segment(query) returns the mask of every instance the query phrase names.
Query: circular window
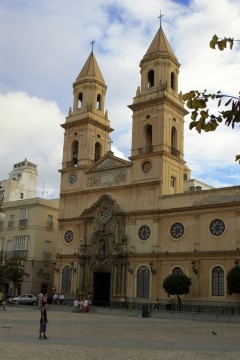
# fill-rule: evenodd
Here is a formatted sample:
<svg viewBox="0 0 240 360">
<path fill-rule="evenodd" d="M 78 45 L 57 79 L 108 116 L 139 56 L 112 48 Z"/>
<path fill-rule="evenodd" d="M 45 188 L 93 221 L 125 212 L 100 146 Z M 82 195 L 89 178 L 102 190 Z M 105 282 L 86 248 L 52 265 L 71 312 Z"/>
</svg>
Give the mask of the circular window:
<svg viewBox="0 0 240 360">
<path fill-rule="evenodd" d="M 184 232 L 184 228 L 183 224 L 179 223 L 175 223 L 171 226 L 170 230 L 170 234 L 172 238 L 177 239 L 181 238 L 183 236 Z"/>
<path fill-rule="evenodd" d="M 105 207 L 104 210 L 103 208 L 100 214 L 100 217 L 103 223 L 107 223 L 111 218 L 112 216 L 112 212 L 109 208 Z"/>
<path fill-rule="evenodd" d="M 149 238 L 150 234 L 150 228 L 148 226 L 144 225 L 145 226 L 141 226 L 138 232 L 138 235 L 141 240 L 147 240 Z"/>
<path fill-rule="evenodd" d="M 64 239 L 66 243 L 71 243 L 73 241 L 74 237 L 74 233 L 70 230 L 66 231 L 66 232 L 64 236 Z"/>
<path fill-rule="evenodd" d="M 148 173 L 151 169 L 152 167 L 152 163 L 149 161 L 145 161 L 142 165 L 142 170 L 144 173 Z"/>
<path fill-rule="evenodd" d="M 225 226 L 224 222 L 220 219 L 214 219 L 210 224 L 209 228 L 212 235 L 217 236 L 219 236 L 223 234 L 225 230 Z"/>
</svg>

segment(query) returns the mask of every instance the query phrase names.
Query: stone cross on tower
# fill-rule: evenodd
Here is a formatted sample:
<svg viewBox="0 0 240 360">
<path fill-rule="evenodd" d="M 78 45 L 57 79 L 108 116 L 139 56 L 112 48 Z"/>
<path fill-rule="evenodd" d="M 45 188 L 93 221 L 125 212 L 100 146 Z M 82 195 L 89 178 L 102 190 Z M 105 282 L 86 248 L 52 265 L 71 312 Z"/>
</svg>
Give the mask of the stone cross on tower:
<svg viewBox="0 0 240 360">
<path fill-rule="evenodd" d="M 158 16 L 158 18 L 160 21 L 160 29 L 162 24 L 162 19 L 164 15 L 161 14 L 161 10 L 160 12 L 160 16 Z"/>
<path fill-rule="evenodd" d="M 92 46 L 92 51 L 93 53 L 93 48 L 96 41 L 94 40 L 93 39 L 91 43 L 90 43 Z"/>
</svg>

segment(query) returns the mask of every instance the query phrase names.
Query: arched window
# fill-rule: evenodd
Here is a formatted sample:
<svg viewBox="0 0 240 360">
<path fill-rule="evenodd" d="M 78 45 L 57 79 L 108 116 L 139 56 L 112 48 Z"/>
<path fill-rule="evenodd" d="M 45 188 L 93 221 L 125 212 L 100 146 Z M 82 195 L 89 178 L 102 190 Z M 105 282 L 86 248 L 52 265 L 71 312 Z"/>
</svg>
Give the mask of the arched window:
<svg viewBox="0 0 240 360">
<path fill-rule="evenodd" d="M 150 88 L 154 86 L 154 70 L 150 70 L 148 73 L 148 88 Z"/>
<path fill-rule="evenodd" d="M 172 275 L 183 275 L 183 270 L 179 267 L 174 267 L 172 270 Z"/>
<path fill-rule="evenodd" d="M 102 106 L 101 100 L 101 96 L 99 93 L 97 96 L 96 108 L 97 110 L 101 110 Z"/>
<path fill-rule="evenodd" d="M 176 90 L 176 77 L 173 71 L 171 74 L 171 88 L 174 90 Z"/>
<path fill-rule="evenodd" d="M 78 108 L 81 108 L 82 106 L 83 97 L 83 93 L 81 92 L 80 91 L 78 98 Z"/>
<path fill-rule="evenodd" d="M 179 152 L 177 149 L 177 131 L 175 127 L 173 126 L 171 130 L 171 154 L 175 156 L 178 156 Z"/>
<path fill-rule="evenodd" d="M 150 288 L 150 271 L 148 267 L 146 266 L 142 266 L 138 269 L 137 274 L 137 297 L 145 298 L 149 298 Z"/>
<path fill-rule="evenodd" d="M 95 145 L 94 157 L 94 161 L 96 161 L 100 159 L 101 157 L 101 144 L 98 142 L 96 142 Z"/>
<path fill-rule="evenodd" d="M 72 161 L 74 166 L 77 165 L 78 159 L 78 151 L 79 145 L 78 141 L 74 141 L 72 144 Z"/>
<path fill-rule="evenodd" d="M 70 266 L 68 265 L 64 267 L 62 273 L 62 292 L 65 293 L 71 293 L 71 282 L 72 270 Z"/>
<path fill-rule="evenodd" d="M 217 266 L 212 269 L 212 296 L 224 296 L 224 270 L 219 266 Z"/>
</svg>

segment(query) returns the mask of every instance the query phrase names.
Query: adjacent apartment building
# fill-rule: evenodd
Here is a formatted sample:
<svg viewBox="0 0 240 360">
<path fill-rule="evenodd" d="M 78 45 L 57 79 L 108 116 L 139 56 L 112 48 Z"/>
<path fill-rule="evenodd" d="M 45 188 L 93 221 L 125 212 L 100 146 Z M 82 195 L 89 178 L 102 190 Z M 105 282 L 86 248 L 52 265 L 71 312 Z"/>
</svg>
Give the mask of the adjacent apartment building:
<svg viewBox="0 0 240 360">
<path fill-rule="evenodd" d="M 15 295 L 25 293 L 30 293 L 36 295 L 41 291 L 47 292 L 51 297 L 54 287 L 53 278 L 58 225 L 57 223 L 58 213 L 58 199 L 50 200 L 36 197 L 37 171 L 37 166 L 25 159 L 24 161 L 14 165 L 13 170 L 10 174 L 9 179 L 1 181 L 1 185 L 5 191 L 4 203 L 3 207 L 5 214 L 5 222 L 0 224 L 0 253 L 2 263 L 8 259 L 12 258 L 16 258 L 24 265 L 24 269 L 27 275 L 21 283 L 13 284 L 12 281 L 3 283 L 4 291 L 10 295 Z"/>
</svg>

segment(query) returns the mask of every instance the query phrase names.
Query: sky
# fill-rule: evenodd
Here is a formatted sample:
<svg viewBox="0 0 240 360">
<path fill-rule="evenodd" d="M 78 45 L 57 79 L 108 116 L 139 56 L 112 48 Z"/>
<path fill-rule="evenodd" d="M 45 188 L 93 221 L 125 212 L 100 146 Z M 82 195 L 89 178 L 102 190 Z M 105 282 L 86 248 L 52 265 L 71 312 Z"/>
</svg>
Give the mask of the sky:
<svg viewBox="0 0 240 360">
<path fill-rule="evenodd" d="M 26 159 L 38 166 L 38 177 L 37 196 L 51 199 L 59 196 L 61 167 L 64 129 L 60 126 L 64 121 L 73 102 L 72 85 L 86 61 L 91 51 L 91 41 L 95 40 L 94 53 L 108 89 L 105 104 L 111 124 L 115 131 L 111 134 L 113 154 L 128 159 L 131 151 L 132 112 L 127 106 L 132 103 L 137 88 L 140 84 L 140 63 L 159 27 L 159 13 L 163 14 L 162 27 L 181 65 L 179 76 L 179 90 L 183 93 L 195 89 L 213 92 L 220 90 L 224 93 L 237 96 L 239 92 L 240 62 L 240 47 L 238 42 L 234 43 L 233 50 L 228 49 L 223 52 L 210 49 L 209 42 L 215 33 L 219 37 L 233 37 L 240 40 L 239 20 L 240 16 L 240 0 L 232 0 L 133 0 L 0 0 L 0 127 L 0 180 L 7 179 L 15 164 Z M 184 149 L 185 160 L 192 171 L 191 177 L 215 187 L 235 186 L 240 184 L 240 166 L 234 156 L 240 153 L 239 140 L 239 127 L 233 129 L 221 124 L 216 132 L 198 134 L 195 130 L 189 130 L 190 118 L 185 116 Z"/>
</svg>

